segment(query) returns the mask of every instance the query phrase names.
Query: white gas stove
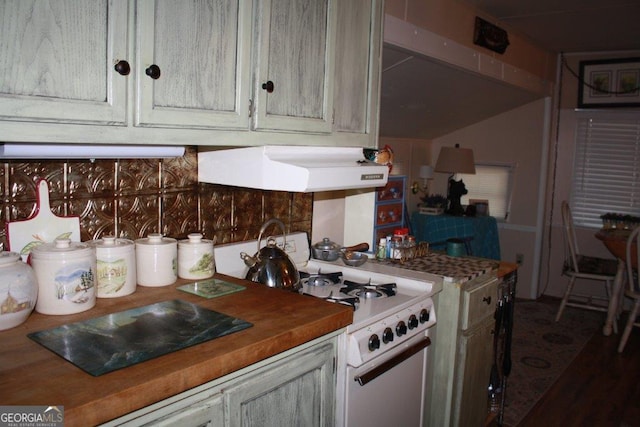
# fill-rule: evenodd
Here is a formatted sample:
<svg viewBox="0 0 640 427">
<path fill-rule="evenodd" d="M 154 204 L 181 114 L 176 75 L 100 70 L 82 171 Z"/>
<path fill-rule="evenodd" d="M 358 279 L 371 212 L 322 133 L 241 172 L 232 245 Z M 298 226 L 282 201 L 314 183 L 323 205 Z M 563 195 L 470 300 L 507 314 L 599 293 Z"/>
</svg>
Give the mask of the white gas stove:
<svg viewBox="0 0 640 427">
<path fill-rule="evenodd" d="M 431 297 L 434 289 L 434 281 L 427 282 L 378 272 L 369 271 L 360 267 L 345 266 L 341 261 L 329 262 L 311 259 L 304 267 L 300 268 L 303 286 L 302 293 L 354 307 L 353 323 L 347 327 L 348 341 L 347 363 L 351 366 L 358 367 L 389 349 L 400 346 L 414 336 L 425 335 L 425 331 L 436 324 L 436 318 Z"/>
<path fill-rule="evenodd" d="M 337 373 L 338 377 L 336 425 L 417 425 L 421 423 L 426 379 L 426 363 L 429 329 L 437 324 L 432 296 L 442 289 L 443 278 L 437 275 L 404 269 L 371 261 L 357 267 L 346 266 L 341 260 L 332 262 L 310 259 L 310 246 L 306 233 L 296 233 L 287 236 L 285 250 L 301 273 L 302 288 L 301 293 L 336 303 L 347 304 L 354 309 L 353 322 L 339 339 Z M 257 240 L 218 246 L 214 249 L 217 272 L 244 279 L 248 270 L 239 255 L 242 251 L 253 255 L 266 244 L 266 239 L 258 245 Z M 283 237 L 279 236 L 275 240 L 281 248 L 285 246 Z"/>
</svg>

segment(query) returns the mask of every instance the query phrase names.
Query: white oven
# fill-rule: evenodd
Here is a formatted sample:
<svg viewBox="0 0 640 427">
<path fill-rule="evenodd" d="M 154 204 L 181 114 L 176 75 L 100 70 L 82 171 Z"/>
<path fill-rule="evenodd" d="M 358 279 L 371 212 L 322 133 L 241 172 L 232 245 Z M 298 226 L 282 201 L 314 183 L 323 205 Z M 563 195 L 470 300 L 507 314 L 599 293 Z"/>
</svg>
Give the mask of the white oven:
<svg viewBox="0 0 640 427">
<path fill-rule="evenodd" d="M 387 352 L 377 360 L 373 360 L 358 367 L 340 364 L 340 369 L 346 371 L 338 374 L 338 386 L 337 425 L 352 426 L 421 426 L 424 417 L 423 408 L 426 374 L 428 347 L 430 341 L 427 336 L 413 338 L 400 348 Z"/>
<path fill-rule="evenodd" d="M 422 424 L 426 388 L 427 360 L 430 344 L 429 331 L 437 323 L 432 296 L 442 288 L 442 277 L 369 262 L 359 267 L 350 267 L 339 261 L 331 262 L 309 259 L 310 251 L 306 233 L 295 233 L 287 237 L 286 251 L 301 272 L 302 286 L 300 293 L 351 306 L 354 310 L 353 322 L 339 338 L 338 358 L 336 367 L 337 377 L 336 425 L 349 427 L 401 425 L 406 426 L 418 426 Z M 242 250 L 252 254 L 259 248 L 256 241 L 218 247 L 214 250 L 218 272 L 243 278 L 247 271 L 239 255 Z M 282 246 L 282 237 L 275 239 Z"/>
</svg>

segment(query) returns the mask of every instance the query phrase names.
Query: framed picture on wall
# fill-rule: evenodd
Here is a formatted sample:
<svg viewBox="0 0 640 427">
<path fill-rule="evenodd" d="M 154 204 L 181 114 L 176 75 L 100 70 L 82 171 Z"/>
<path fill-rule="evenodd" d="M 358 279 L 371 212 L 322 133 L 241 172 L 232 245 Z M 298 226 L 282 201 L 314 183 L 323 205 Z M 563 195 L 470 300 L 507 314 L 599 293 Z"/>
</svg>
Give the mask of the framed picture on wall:
<svg viewBox="0 0 640 427">
<path fill-rule="evenodd" d="M 578 108 L 640 107 L 640 57 L 605 60 L 599 60 L 581 61 L 579 68 Z"/>
</svg>

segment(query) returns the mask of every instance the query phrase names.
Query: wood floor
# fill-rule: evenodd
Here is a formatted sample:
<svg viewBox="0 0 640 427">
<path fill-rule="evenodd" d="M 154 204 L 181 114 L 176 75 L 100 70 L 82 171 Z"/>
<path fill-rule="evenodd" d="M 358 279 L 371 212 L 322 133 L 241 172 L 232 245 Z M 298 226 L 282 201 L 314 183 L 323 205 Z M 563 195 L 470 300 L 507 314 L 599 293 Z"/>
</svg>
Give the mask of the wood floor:
<svg viewBox="0 0 640 427">
<path fill-rule="evenodd" d="M 594 335 L 581 352 L 558 380 L 517 427 L 590 426 L 604 427 L 609 426 L 640 426 L 640 328 L 633 329 L 623 353 L 618 353 L 617 348 L 619 343 L 620 333 L 606 337 L 601 334 Z M 619 330 L 623 329 L 626 322 L 626 312 L 619 321 Z"/>
</svg>

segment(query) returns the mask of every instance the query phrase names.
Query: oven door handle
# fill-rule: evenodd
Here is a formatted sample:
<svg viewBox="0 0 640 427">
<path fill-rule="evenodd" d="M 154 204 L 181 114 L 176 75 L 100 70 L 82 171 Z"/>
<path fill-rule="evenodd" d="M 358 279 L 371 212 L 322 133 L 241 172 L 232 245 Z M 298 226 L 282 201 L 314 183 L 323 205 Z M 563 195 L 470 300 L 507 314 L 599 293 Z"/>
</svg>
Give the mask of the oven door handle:
<svg viewBox="0 0 640 427">
<path fill-rule="evenodd" d="M 425 337 L 425 339 L 417 343 L 385 362 L 371 370 L 361 375 L 356 376 L 354 380 L 358 382 L 362 386 L 363 386 L 378 377 L 422 350 L 431 344 L 431 341 L 429 337 Z"/>
</svg>

